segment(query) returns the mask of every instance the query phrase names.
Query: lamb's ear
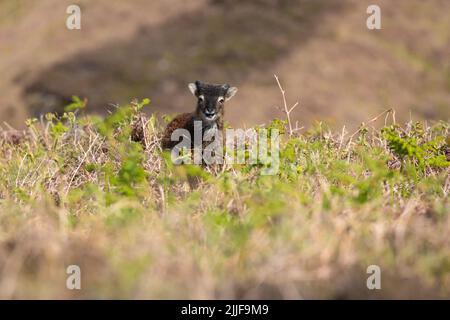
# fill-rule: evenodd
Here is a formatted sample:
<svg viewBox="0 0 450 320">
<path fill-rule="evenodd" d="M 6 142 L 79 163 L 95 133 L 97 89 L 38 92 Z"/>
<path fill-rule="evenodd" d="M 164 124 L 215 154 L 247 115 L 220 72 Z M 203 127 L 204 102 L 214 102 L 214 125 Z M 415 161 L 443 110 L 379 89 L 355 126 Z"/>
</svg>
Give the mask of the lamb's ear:
<svg viewBox="0 0 450 320">
<path fill-rule="evenodd" d="M 236 93 L 239 90 L 235 87 L 230 87 L 227 91 L 226 95 L 225 96 L 225 100 L 227 101 L 231 99 Z"/>
<path fill-rule="evenodd" d="M 197 87 L 196 83 L 189 83 L 188 85 L 189 89 L 193 95 L 197 97 Z"/>
</svg>

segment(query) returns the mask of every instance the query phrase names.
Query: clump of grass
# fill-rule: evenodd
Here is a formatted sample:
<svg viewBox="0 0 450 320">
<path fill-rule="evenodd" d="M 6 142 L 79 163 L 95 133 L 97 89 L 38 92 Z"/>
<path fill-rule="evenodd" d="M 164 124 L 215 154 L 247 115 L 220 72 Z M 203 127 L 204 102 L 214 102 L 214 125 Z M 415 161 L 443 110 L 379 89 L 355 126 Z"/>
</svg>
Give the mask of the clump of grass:
<svg viewBox="0 0 450 320">
<path fill-rule="evenodd" d="M 49 114 L 41 119 L 30 119 L 20 140 L 10 139 L 5 130 L 0 136 L 0 298 L 365 298 L 441 297 L 450 295 L 449 211 L 450 171 L 448 136 L 449 122 L 439 122 L 429 126 L 419 122 L 411 122 L 403 126 L 387 122 L 382 129 L 368 128 L 368 123 L 348 137 L 345 131 L 333 133 L 320 123 L 302 134 L 288 126 L 280 141 L 280 171 L 274 176 L 263 176 L 259 165 L 226 165 L 221 171 L 192 166 L 173 166 L 160 148 L 160 138 L 163 127 L 154 114 L 148 117 L 141 113 L 148 100 L 119 107 L 105 119 L 75 114 L 86 104 L 77 98 L 64 115 Z M 374 263 L 382 269 L 382 290 L 370 292 L 366 286 L 366 268 Z M 82 271 L 82 290 L 66 290 L 66 266 L 79 265 Z M 189 188 L 188 177 L 195 175 L 201 182 L 195 189 Z M 286 128 L 287 120 L 275 120 L 268 128 Z"/>
</svg>

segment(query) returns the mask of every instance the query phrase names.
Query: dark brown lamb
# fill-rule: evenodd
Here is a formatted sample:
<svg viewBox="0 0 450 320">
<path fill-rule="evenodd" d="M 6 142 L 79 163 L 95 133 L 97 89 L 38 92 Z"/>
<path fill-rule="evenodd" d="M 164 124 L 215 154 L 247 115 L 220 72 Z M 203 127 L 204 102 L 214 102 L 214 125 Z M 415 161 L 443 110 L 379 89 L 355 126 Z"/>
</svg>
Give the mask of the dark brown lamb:
<svg viewBox="0 0 450 320">
<path fill-rule="evenodd" d="M 165 149 L 171 149 L 180 142 L 178 141 L 172 141 L 172 133 L 177 129 L 185 129 L 190 133 L 191 141 L 191 147 L 194 147 L 194 122 L 197 121 L 201 122 L 202 138 L 206 132 L 212 133 L 217 130 L 223 131 L 224 103 L 233 97 L 237 91 L 237 87 L 231 87 L 227 84 L 210 84 L 197 81 L 194 83 L 190 83 L 188 86 L 193 95 L 197 98 L 197 105 L 194 112 L 181 114 L 174 118 L 166 127 L 162 141 L 162 147 Z"/>
</svg>

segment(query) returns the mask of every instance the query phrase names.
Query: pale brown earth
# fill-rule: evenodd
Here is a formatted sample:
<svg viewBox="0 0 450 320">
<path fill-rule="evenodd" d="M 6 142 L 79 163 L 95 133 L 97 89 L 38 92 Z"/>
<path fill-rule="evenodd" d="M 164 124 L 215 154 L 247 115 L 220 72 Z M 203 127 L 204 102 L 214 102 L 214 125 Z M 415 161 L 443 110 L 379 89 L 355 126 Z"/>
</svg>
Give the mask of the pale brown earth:
<svg viewBox="0 0 450 320">
<path fill-rule="evenodd" d="M 370 31 L 366 28 L 366 8 L 373 0 L 314 0 L 280 1 L 263 0 L 247 1 L 207 1 L 79 0 L 82 11 L 82 31 L 70 31 L 65 28 L 66 8 L 73 0 L 2 0 L 0 6 L 0 125 L 5 121 L 16 127 L 22 126 L 25 118 L 56 110 L 61 110 L 72 95 L 89 98 L 88 111 L 105 114 L 112 104 L 128 102 L 132 98 L 150 98 L 152 102 L 148 110 L 164 114 L 187 112 L 193 108 L 194 101 L 186 86 L 189 81 L 200 80 L 215 82 L 228 82 L 239 87 L 239 92 L 227 106 L 226 118 L 233 126 L 247 126 L 264 123 L 282 115 L 275 107 L 281 105 L 281 96 L 272 74 L 277 74 L 286 90 L 289 103 L 301 102 L 293 115 L 300 125 L 308 126 L 315 121 L 324 121 L 336 126 L 344 125 L 351 128 L 388 108 L 395 108 L 397 120 L 417 118 L 449 120 L 450 111 L 450 0 L 392 0 L 376 1 L 382 9 L 382 30 Z"/>
</svg>

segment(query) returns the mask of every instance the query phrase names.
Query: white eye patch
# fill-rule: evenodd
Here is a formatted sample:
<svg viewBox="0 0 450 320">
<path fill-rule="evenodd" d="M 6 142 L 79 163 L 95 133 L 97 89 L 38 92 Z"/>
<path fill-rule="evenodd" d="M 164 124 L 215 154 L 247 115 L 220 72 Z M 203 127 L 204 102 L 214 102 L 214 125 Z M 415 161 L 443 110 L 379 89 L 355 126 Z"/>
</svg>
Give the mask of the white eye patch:
<svg viewBox="0 0 450 320">
<path fill-rule="evenodd" d="M 199 98 L 200 101 L 204 101 L 204 95 L 200 95 Z"/>
<path fill-rule="evenodd" d="M 219 103 L 223 103 L 225 101 L 224 97 L 221 96 L 217 98 L 219 99 L 217 100 Z"/>
</svg>

